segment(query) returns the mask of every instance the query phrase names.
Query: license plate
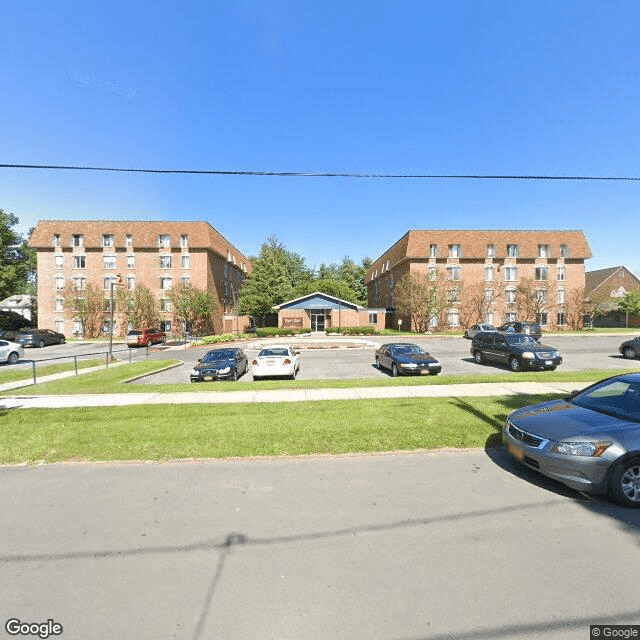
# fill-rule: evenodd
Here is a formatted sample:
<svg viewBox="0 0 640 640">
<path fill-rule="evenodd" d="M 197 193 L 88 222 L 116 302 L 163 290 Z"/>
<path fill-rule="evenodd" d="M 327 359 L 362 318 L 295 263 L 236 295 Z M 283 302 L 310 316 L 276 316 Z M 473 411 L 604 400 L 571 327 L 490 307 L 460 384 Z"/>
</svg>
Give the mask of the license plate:
<svg viewBox="0 0 640 640">
<path fill-rule="evenodd" d="M 205 376 L 203 376 L 203 380 L 206 381 L 211 381 L 213 380 L 213 376 L 209 375 Z"/>
<path fill-rule="evenodd" d="M 550 360 L 546 360 L 545 363 L 545 365 L 549 366 L 553 364 L 554 363 Z"/>
<path fill-rule="evenodd" d="M 523 460 L 524 458 L 524 452 L 517 447 L 509 443 L 508 446 L 508 450 L 511 455 L 518 460 Z"/>
<path fill-rule="evenodd" d="M 420 374 L 425 375 L 425 374 L 427 375 L 431 372 L 427 369 L 422 369 L 420 372 Z"/>
</svg>

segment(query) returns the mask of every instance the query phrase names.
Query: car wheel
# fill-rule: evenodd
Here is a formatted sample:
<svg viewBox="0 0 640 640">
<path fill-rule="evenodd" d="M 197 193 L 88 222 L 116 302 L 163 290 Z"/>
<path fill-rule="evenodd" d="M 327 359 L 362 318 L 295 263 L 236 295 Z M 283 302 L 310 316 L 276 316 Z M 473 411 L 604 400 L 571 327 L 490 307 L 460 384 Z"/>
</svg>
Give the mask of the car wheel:
<svg viewBox="0 0 640 640">
<path fill-rule="evenodd" d="M 377 369 L 381 369 L 381 366 L 379 362 L 379 360 L 376 356 L 375 361 L 375 365 Z"/>
<path fill-rule="evenodd" d="M 516 358 L 511 358 L 509 361 L 509 366 L 512 371 L 516 372 L 521 371 L 521 365 L 518 359 Z"/>
<path fill-rule="evenodd" d="M 551 366 L 553 367 L 549 367 L 550 372 L 551 371 L 555 371 L 557 367 L 555 366 Z"/>
<path fill-rule="evenodd" d="M 9 354 L 8 359 L 8 363 L 11 364 L 15 364 L 18 362 L 19 358 L 19 354 L 15 352 L 13 352 Z"/>
<path fill-rule="evenodd" d="M 237 369 L 234 369 L 231 379 L 233 380 L 231 381 L 237 381 L 239 376 L 238 373 Z"/>
<path fill-rule="evenodd" d="M 39 348 L 43 348 L 45 345 L 45 344 L 44 340 L 40 340 L 37 344 L 38 349 Z"/>
<path fill-rule="evenodd" d="M 397 377 L 399 373 L 397 365 L 394 362 L 392 365 L 391 374 L 393 377 Z"/>
<path fill-rule="evenodd" d="M 476 351 L 474 355 L 474 359 L 477 364 L 483 364 L 484 360 L 482 353 L 480 351 Z"/>
<path fill-rule="evenodd" d="M 631 347 L 625 347 L 623 351 L 623 354 L 624 358 L 630 359 L 634 359 L 636 357 L 635 350 Z"/>
<path fill-rule="evenodd" d="M 614 498 L 621 504 L 628 507 L 640 508 L 640 457 L 635 457 L 624 461 L 617 466 L 614 471 L 612 477 L 611 491 Z"/>
</svg>

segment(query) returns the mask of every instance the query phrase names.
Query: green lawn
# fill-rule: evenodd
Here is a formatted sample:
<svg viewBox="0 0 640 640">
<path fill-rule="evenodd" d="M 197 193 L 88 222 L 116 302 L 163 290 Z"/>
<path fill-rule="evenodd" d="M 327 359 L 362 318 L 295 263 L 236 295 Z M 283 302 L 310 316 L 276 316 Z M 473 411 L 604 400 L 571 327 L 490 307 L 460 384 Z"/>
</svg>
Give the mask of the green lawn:
<svg viewBox="0 0 640 640">
<path fill-rule="evenodd" d="M 32 379 L 33 372 L 31 367 L 25 368 L 18 368 L 8 365 L 0 370 L 0 384 L 28 379 Z M 54 365 L 41 365 L 37 364 L 36 372 L 37 378 L 66 371 L 73 371 L 74 367 L 73 363 L 65 363 Z M 89 360 L 78 361 L 77 369 L 83 369 L 103 365 L 105 364 L 105 359 Z"/>
<path fill-rule="evenodd" d="M 509 397 L 369 400 L 358 401 L 211 405 L 142 405 L 123 407 L 77 408 L 66 410 L 24 410 L 4 411 L 2 417 L 3 436 L 0 440 L 0 463 L 9 464 L 67 461 L 164 460 L 173 459 L 358 453 L 424 449 L 494 447 L 500 442 L 500 430 L 509 412 L 515 408 L 557 396 L 507 396 Z"/>
</svg>

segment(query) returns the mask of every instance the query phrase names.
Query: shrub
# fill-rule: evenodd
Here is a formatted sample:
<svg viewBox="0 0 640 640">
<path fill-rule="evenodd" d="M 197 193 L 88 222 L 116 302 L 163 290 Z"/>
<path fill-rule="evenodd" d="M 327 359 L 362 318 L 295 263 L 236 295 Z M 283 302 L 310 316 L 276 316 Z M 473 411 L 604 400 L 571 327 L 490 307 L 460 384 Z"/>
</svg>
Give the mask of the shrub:
<svg viewBox="0 0 640 640">
<path fill-rule="evenodd" d="M 266 327 L 262 328 L 256 328 L 256 337 L 282 336 L 290 336 L 294 334 L 294 330 L 289 328 L 271 327 Z"/>
<path fill-rule="evenodd" d="M 327 334 L 332 334 L 343 333 L 344 329 L 343 328 L 333 327 L 329 327 L 325 329 L 325 330 Z"/>
<path fill-rule="evenodd" d="M 302 327 L 304 328 L 299 328 L 297 331 L 298 334 L 302 334 L 311 333 L 311 328 L 310 328 Z"/>
<path fill-rule="evenodd" d="M 201 341 L 203 345 L 220 343 L 233 341 L 236 337 L 236 335 L 227 333 L 225 334 L 216 335 L 208 336 L 204 336 Z"/>
<path fill-rule="evenodd" d="M 343 332 L 350 335 L 357 334 L 361 334 L 374 335 L 376 331 L 374 326 L 358 326 L 356 327 L 349 327 L 343 328 Z"/>
</svg>

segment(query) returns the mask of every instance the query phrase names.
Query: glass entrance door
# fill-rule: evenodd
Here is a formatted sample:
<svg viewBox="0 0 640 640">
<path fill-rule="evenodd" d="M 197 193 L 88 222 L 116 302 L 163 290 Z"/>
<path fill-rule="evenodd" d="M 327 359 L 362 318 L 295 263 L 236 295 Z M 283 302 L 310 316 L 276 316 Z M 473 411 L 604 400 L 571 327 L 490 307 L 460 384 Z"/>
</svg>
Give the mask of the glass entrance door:
<svg viewBox="0 0 640 640">
<path fill-rule="evenodd" d="M 311 326 L 311 330 L 314 332 L 319 331 L 323 332 L 325 329 L 325 313 L 323 309 L 311 309 L 310 312 Z"/>
</svg>

